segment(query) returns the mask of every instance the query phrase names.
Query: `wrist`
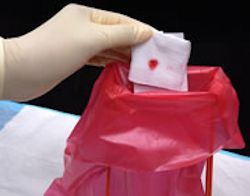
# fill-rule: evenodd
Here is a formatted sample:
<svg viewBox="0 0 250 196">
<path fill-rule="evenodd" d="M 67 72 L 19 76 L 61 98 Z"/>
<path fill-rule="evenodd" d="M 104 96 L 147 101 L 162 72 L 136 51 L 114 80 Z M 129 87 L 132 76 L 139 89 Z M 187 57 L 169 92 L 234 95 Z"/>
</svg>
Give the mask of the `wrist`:
<svg viewBox="0 0 250 196">
<path fill-rule="evenodd" d="M 2 64 L 0 69 L 2 69 L 1 78 L 1 90 L 0 99 L 8 99 L 15 100 L 12 95 L 15 91 L 16 81 L 16 77 L 20 72 L 19 68 L 21 57 L 20 48 L 18 45 L 18 39 L 20 38 L 11 38 L 7 39 L 3 39 L 1 40 L 2 52 L 2 56 L 1 61 L 2 59 Z"/>
<path fill-rule="evenodd" d="M 0 37 L 0 99 L 2 99 L 3 92 L 4 80 L 4 65 L 5 67 L 4 63 L 5 63 L 4 57 L 5 59 L 4 53 L 3 38 Z"/>
</svg>

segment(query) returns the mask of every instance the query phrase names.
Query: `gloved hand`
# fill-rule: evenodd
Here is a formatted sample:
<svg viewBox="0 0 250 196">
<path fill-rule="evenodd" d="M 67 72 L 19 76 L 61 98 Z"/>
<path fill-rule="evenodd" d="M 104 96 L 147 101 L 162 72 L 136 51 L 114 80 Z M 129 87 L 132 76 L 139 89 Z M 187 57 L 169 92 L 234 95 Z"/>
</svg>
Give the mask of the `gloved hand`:
<svg viewBox="0 0 250 196">
<path fill-rule="evenodd" d="M 2 99 L 8 99 L 20 101 L 24 101 L 32 99 L 42 95 L 50 90 L 67 77 L 82 67 L 84 64 L 89 63 L 96 65 L 105 64 L 112 61 L 123 61 L 127 62 L 129 59 L 129 50 L 130 46 L 146 41 L 151 36 L 152 32 L 151 27 L 133 19 L 123 15 L 115 13 L 74 4 L 70 4 L 64 8 L 53 17 L 35 30 L 27 34 L 20 37 L 4 40 L 5 65 L 4 70 L 4 81 Z"/>
</svg>

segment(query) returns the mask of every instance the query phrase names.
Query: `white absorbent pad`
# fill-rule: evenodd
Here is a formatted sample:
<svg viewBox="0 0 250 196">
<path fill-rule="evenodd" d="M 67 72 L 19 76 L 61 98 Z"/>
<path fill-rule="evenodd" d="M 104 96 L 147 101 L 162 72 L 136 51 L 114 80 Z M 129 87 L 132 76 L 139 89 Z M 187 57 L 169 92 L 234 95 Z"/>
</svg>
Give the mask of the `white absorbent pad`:
<svg viewBox="0 0 250 196">
<path fill-rule="evenodd" d="M 183 38 L 183 34 L 179 33 L 174 34 L 159 32 L 161 31 L 155 31 L 153 36 L 147 41 L 132 48 L 132 54 L 129 75 L 129 80 L 134 83 L 134 93 L 164 89 L 178 91 L 188 91 L 187 72 L 187 64 L 189 59 L 191 48 L 191 43 Z"/>
</svg>

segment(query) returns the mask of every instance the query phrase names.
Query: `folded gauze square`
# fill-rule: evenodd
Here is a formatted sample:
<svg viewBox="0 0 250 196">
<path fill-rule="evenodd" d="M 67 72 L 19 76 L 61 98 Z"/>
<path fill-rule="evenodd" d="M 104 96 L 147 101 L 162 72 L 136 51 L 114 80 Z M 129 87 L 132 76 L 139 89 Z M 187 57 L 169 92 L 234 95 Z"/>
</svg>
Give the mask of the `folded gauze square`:
<svg viewBox="0 0 250 196">
<path fill-rule="evenodd" d="M 188 91 L 187 76 L 187 65 L 190 54 L 191 48 L 191 43 L 183 38 L 183 34 L 179 33 L 175 34 L 164 33 L 157 30 L 152 37 L 146 42 L 142 44 L 136 46 L 132 48 L 132 56 L 129 74 L 129 80 L 134 83 L 134 93 L 149 91 L 155 91 L 165 89 L 179 91 Z"/>
</svg>

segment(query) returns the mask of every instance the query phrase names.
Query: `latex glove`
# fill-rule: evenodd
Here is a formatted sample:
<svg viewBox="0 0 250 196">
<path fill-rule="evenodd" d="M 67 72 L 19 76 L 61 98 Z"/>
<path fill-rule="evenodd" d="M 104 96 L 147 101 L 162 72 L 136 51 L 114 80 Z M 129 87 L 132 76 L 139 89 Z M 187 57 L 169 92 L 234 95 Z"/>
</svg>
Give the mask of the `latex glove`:
<svg viewBox="0 0 250 196">
<path fill-rule="evenodd" d="M 100 64 L 104 64 L 113 61 L 129 61 L 128 50 L 130 46 L 146 41 L 151 36 L 152 32 L 151 27 L 133 19 L 123 15 L 115 13 L 74 4 L 70 4 L 64 8 L 48 21 L 33 31 L 21 37 L 4 40 L 5 61 L 4 74 L 4 81 L 2 99 L 10 99 L 20 101 L 25 101 L 42 95 L 50 90 L 67 77 L 82 67 L 85 63 Z"/>
</svg>

